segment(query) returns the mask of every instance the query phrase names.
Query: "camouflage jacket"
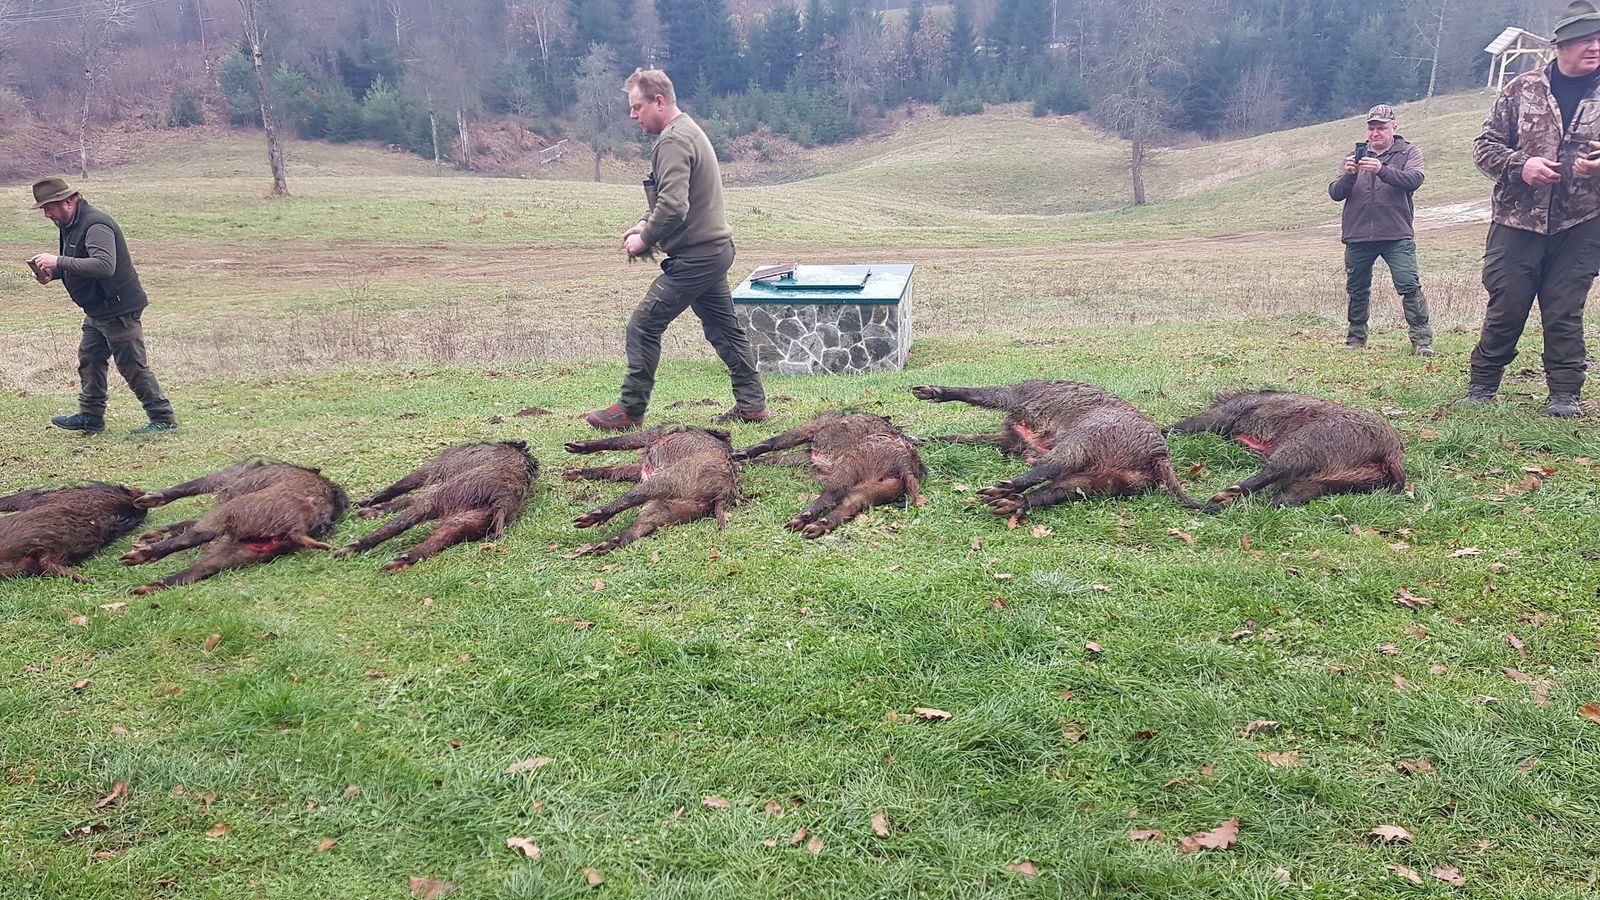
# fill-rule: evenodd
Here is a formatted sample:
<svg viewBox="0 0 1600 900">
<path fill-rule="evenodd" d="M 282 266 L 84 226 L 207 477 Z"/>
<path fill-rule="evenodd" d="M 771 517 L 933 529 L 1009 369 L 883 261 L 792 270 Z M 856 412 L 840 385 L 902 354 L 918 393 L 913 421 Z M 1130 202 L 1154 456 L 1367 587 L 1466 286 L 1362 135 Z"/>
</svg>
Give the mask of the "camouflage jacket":
<svg viewBox="0 0 1600 900">
<path fill-rule="evenodd" d="M 1563 131 L 1561 114 L 1550 87 L 1549 66 L 1519 75 L 1501 91 L 1474 144 L 1475 162 L 1480 171 L 1495 181 L 1492 205 L 1492 220 L 1504 225 L 1543 234 L 1554 234 L 1600 215 L 1600 177 L 1576 178 L 1571 167 L 1588 140 L 1600 140 L 1600 84 L 1580 101 L 1569 130 Z M 1523 182 L 1522 169 L 1527 160 L 1535 156 L 1555 160 L 1561 164 L 1562 180 L 1550 187 L 1536 187 Z"/>
</svg>

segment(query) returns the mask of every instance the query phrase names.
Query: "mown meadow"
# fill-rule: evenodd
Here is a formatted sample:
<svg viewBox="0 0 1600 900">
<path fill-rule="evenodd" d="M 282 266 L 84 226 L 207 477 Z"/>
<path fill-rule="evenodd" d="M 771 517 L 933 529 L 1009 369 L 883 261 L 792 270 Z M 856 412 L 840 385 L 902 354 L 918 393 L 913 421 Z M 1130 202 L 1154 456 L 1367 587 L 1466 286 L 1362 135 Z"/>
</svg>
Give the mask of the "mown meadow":
<svg viewBox="0 0 1600 900">
<path fill-rule="evenodd" d="M 741 446 L 834 407 L 880 412 L 917 435 L 990 429 L 998 414 L 913 400 L 906 386 L 1074 378 L 1107 386 L 1163 424 L 1193 413 L 1224 388 L 1300 389 L 1381 412 L 1406 441 L 1408 490 L 1276 509 L 1260 498 L 1206 517 L 1162 494 L 1060 505 L 1013 524 L 988 515 L 974 492 L 1023 468 L 983 447 L 924 445 L 926 504 L 881 508 L 815 542 L 780 527 L 816 488 L 792 470 L 749 468 L 725 532 L 709 521 L 678 527 L 599 559 L 572 555 L 595 536 L 569 524 L 621 488 L 561 480 L 584 411 L 610 401 L 621 373 L 618 330 L 651 273 L 624 263 L 609 244 L 636 212 L 633 187 L 434 176 L 376 153 L 297 147 L 299 197 L 264 201 L 251 146 L 181 149 L 96 180 L 89 197 L 122 217 L 151 291 L 150 347 L 184 424 L 175 438 L 144 443 L 121 433 L 141 421 L 124 386 L 113 385 L 111 431 L 89 440 L 43 425 L 71 405 L 76 316 L 17 266 L 0 277 L 10 319 L 0 491 L 102 477 L 156 490 L 251 455 L 313 464 L 361 497 L 456 441 L 522 438 L 545 464 L 525 515 L 500 541 L 462 546 L 395 576 L 378 570 L 397 545 L 345 560 L 313 551 L 146 598 L 127 590 L 187 563 L 184 555 L 130 570 L 115 561 L 127 540 L 81 567 L 91 581 L 0 581 L 0 897 L 559 897 L 1588 897 L 1594 893 L 1600 799 L 1600 674 L 1600 470 L 1593 421 L 1542 418 L 1535 342 L 1496 409 L 1454 409 L 1482 298 L 1473 281 L 1481 223 L 1440 224 L 1418 237 L 1441 331 L 1435 359 L 1411 358 L 1388 293 L 1370 349 L 1340 353 L 1342 302 L 1333 204 L 1317 200 L 1350 122 L 1171 154 L 1169 200 L 1137 212 L 1030 200 L 1031 179 L 985 188 L 993 204 L 910 186 L 880 222 L 848 198 L 889 202 L 941 130 L 910 131 L 844 153 L 817 179 L 730 191 L 743 268 L 778 259 L 918 262 L 916 347 L 906 371 L 857 378 L 768 378 L 777 421 L 733 429 Z M 701 424 L 727 404 L 727 381 L 688 320 L 675 326 L 650 419 Z M 1402 110 L 1440 150 L 1437 205 L 1482 199 L 1461 154 L 1488 99 L 1472 95 Z M 1063 170 L 1113 178 L 1115 156 L 1085 137 L 1081 160 L 1055 140 L 1072 122 L 994 116 L 974 154 L 1054 154 Z M 1204 434 L 1171 438 L 1179 476 L 1201 498 L 1256 469 L 1240 446 Z M 40 216 L 0 212 L 0 249 L 19 260 L 52 237 Z M 1276 146 L 1257 173 L 1212 184 L 1194 152 L 1233 158 Z M 190 517 L 203 500 L 152 510 L 151 526 Z M 377 524 L 349 516 L 331 539 L 342 544 Z"/>
</svg>

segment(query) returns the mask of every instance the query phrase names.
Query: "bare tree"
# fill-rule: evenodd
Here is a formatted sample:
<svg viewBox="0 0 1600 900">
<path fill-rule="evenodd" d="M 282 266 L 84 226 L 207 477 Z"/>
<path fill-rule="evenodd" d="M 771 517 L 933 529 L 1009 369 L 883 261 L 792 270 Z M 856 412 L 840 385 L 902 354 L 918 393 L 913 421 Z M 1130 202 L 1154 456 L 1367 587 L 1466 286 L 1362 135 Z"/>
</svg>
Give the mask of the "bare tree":
<svg viewBox="0 0 1600 900">
<path fill-rule="evenodd" d="M 1443 45 L 1449 4 L 1449 0 L 1439 0 L 1434 32 L 1429 44 L 1431 51 L 1429 78 L 1425 99 L 1431 99 L 1434 95 L 1437 82 L 1440 61 L 1441 49 Z"/>
<path fill-rule="evenodd" d="M 570 26 L 566 13 L 567 0 L 526 0 L 507 9 L 507 34 L 526 41 L 537 50 L 544 76 L 548 79 L 556 42 L 562 38 Z"/>
<path fill-rule="evenodd" d="M 1134 205 L 1147 203 L 1144 179 L 1145 172 L 1154 154 L 1154 144 L 1163 132 L 1173 104 L 1154 83 L 1157 77 L 1178 67 L 1180 63 L 1166 52 L 1175 44 L 1168 35 L 1171 25 L 1171 8 L 1156 0 L 1131 0 L 1123 7 L 1120 34 L 1122 52 L 1113 56 L 1103 67 L 1100 74 L 1108 89 L 1100 104 L 1098 116 L 1120 136 L 1129 141 L 1128 160 Z"/>
<path fill-rule="evenodd" d="M 1284 86 L 1284 79 L 1271 63 L 1259 63 L 1246 71 L 1236 84 L 1228 106 L 1227 125 L 1229 133 L 1241 136 L 1260 134 L 1279 129 L 1286 120 L 1290 105 Z"/>
<path fill-rule="evenodd" d="M 252 65 L 260 101 L 261 119 L 267 140 L 269 165 L 273 179 L 272 195 L 277 196 L 286 196 L 290 194 L 286 181 L 284 160 L 274 117 L 271 97 L 264 69 L 262 48 L 263 30 L 260 18 L 259 0 L 239 0 L 244 14 L 245 37 L 250 46 Z"/>
<path fill-rule="evenodd" d="M 877 28 L 858 23 L 844 35 L 833 58 L 836 68 L 836 74 L 846 105 L 846 115 L 853 118 L 864 102 L 876 92 L 880 78 L 880 62 L 886 54 Z"/>
<path fill-rule="evenodd" d="M 106 51 L 116 33 L 130 24 L 133 12 L 129 0 L 95 0 L 80 7 L 79 24 L 79 54 L 83 69 L 83 88 L 79 127 L 79 148 L 80 176 L 87 180 L 89 171 L 89 152 L 88 131 L 93 104 L 99 87 L 105 79 L 109 69 Z"/>
<path fill-rule="evenodd" d="M 622 125 L 627 118 L 622 89 L 623 77 L 618 70 L 615 58 L 611 50 L 603 44 L 593 44 L 579 64 L 576 85 L 577 101 L 574 108 L 575 136 L 591 145 L 594 156 L 594 177 L 596 182 L 601 181 L 601 163 L 604 155 L 614 153 L 622 134 Z"/>
</svg>

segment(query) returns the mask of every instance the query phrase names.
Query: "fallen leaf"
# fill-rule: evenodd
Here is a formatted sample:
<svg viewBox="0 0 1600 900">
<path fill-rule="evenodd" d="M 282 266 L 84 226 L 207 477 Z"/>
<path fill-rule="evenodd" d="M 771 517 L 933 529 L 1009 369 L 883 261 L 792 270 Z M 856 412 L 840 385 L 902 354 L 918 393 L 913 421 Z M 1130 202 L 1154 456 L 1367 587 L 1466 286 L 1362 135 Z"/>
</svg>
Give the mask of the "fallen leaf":
<svg viewBox="0 0 1600 900">
<path fill-rule="evenodd" d="M 1247 533 L 1242 533 L 1240 539 L 1240 546 L 1243 551 L 1249 551 L 1251 548 L 1251 536 Z"/>
<path fill-rule="evenodd" d="M 1037 538 L 1042 538 L 1050 536 L 1054 534 L 1053 530 L 1046 526 L 1037 524 L 1030 528 L 1029 532 L 1032 537 Z"/>
<path fill-rule="evenodd" d="M 119 724 L 113 724 L 109 730 L 112 735 L 123 737 L 128 736 L 129 732 L 124 727 Z"/>
<path fill-rule="evenodd" d="M 353 797 L 361 793 L 361 788 L 357 785 L 351 784 L 343 792 L 342 796 L 346 799 Z"/>
<path fill-rule="evenodd" d="M 1395 759 L 1395 766 L 1402 773 L 1409 776 L 1433 774 L 1436 770 L 1431 761 L 1426 758 L 1416 758 L 1414 759 Z"/>
<path fill-rule="evenodd" d="M 1472 547 L 1466 547 L 1457 550 L 1450 554 L 1450 558 L 1459 558 L 1480 555 L 1484 552 L 1480 548 Z"/>
<path fill-rule="evenodd" d="M 975 551 L 983 549 L 982 548 L 981 536 L 973 536 L 970 540 L 970 548 Z"/>
<path fill-rule="evenodd" d="M 1186 471 L 1186 475 L 1196 478 L 1206 478 L 1208 471 L 1205 463 L 1201 462 L 1190 466 Z"/>
<path fill-rule="evenodd" d="M 1402 586 L 1397 589 L 1397 595 L 1391 600 L 1396 604 L 1409 609 L 1416 610 L 1433 604 L 1431 598 L 1413 595 L 1406 586 Z"/>
<path fill-rule="evenodd" d="M 993 573 L 991 577 L 995 580 L 1009 580 L 1014 579 L 1015 575 L 1012 573 Z"/>
<path fill-rule="evenodd" d="M 596 624 L 591 621 L 580 620 L 572 622 L 573 628 L 576 631 L 583 631 L 592 627 Z"/>
<path fill-rule="evenodd" d="M 1429 666 L 1429 673 L 1433 675 L 1442 675 L 1446 674 L 1448 670 L 1446 666 L 1437 664 Z"/>
<path fill-rule="evenodd" d="M 1385 868 L 1393 872 L 1397 875 L 1417 885 L 1423 884 L 1420 874 L 1414 870 L 1402 865 L 1396 864 L 1386 864 Z"/>
<path fill-rule="evenodd" d="M 1270 752 L 1258 753 L 1257 755 L 1270 766 L 1276 768 L 1298 768 L 1302 765 L 1299 751 L 1283 751 L 1281 752 Z"/>
<path fill-rule="evenodd" d="M 1438 865 L 1431 868 L 1430 872 L 1436 878 L 1453 886 L 1464 886 L 1466 880 L 1455 866 Z"/>
<path fill-rule="evenodd" d="M 1093 641 L 1086 641 L 1084 644 L 1084 648 L 1087 652 L 1099 654 L 1104 652 L 1104 648 L 1099 644 Z"/>
<path fill-rule="evenodd" d="M 1251 630 L 1245 629 L 1241 629 L 1231 633 L 1229 637 L 1230 641 L 1238 641 L 1250 637 L 1255 633 Z"/>
<path fill-rule="evenodd" d="M 102 823 L 91 823 L 64 833 L 60 836 L 59 840 L 74 840 L 94 834 L 102 833 L 109 830 L 109 825 Z"/>
<path fill-rule="evenodd" d="M 1538 475 L 1530 473 L 1524 475 L 1523 479 L 1519 483 L 1515 492 L 1522 493 L 1538 491 L 1542 486 L 1542 481 Z"/>
<path fill-rule="evenodd" d="M 527 858 L 536 861 L 540 859 L 542 854 L 542 848 L 537 844 L 532 842 L 529 838 L 513 836 L 506 839 L 505 844 L 507 848 L 519 851 Z"/>
<path fill-rule="evenodd" d="M 1519 762 L 1516 767 L 1517 771 L 1525 773 L 1538 766 L 1543 761 L 1538 757 L 1528 757 Z"/>
<path fill-rule="evenodd" d="M 204 811 L 208 812 L 211 805 L 218 799 L 218 795 L 214 792 L 206 792 L 201 799 L 203 810 Z"/>
<path fill-rule="evenodd" d="M 1027 880 L 1031 882 L 1037 879 L 1040 871 L 1037 865 L 1031 861 L 1024 860 L 1019 862 L 1008 863 L 1003 867 L 1007 871 L 1022 875 Z"/>
<path fill-rule="evenodd" d="M 806 850 L 814 856 L 819 855 L 824 849 L 824 841 L 817 835 L 812 835 L 806 842 Z"/>
<path fill-rule="evenodd" d="M 1188 546 L 1194 546 L 1196 539 L 1193 535 L 1178 528 L 1175 527 L 1167 529 L 1167 534 L 1176 536 Z"/>
<path fill-rule="evenodd" d="M 1378 648 L 1379 652 L 1384 655 L 1396 655 L 1400 652 L 1398 647 L 1396 645 L 1389 643 L 1381 643 Z"/>
<path fill-rule="evenodd" d="M 771 815 L 777 819 L 781 819 L 785 814 L 785 810 L 782 804 L 776 800 L 770 800 L 762 807 L 763 811 Z"/>
<path fill-rule="evenodd" d="M 1179 845 L 1179 852 L 1185 854 L 1205 850 L 1217 850 L 1226 849 L 1237 843 L 1240 820 L 1237 816 L 1221 823 L 1211 831 L 1189 835 L 1181 839 Z"/>
<path fill-rule="evenodd" d="M 201 646 L 203 651 L 208 652 L 213 651 L 218 645 L 223 637 L 218 633 L 214 633 L 204 640 Z"/>
<path fill-rule="evenodd" d="M 1600 725 L 1600 703 L 1589 703 L 1579 706 L 1577 711 L 1580 716 Z"/>
<path fill-rule="evenodd" d="M 702 803 L 705 807 L 715 809 L 727 809 L 731 808 L 731 801 L 717 795 L 708 795 L 703 798 Z"/>
<path fill-rule="evenodd" d="M 604 883 L 604 875 L 594 868 L 587 867 L 583 867 L 581 871 L 585 878 L 586 883 L 591 887 L 597 887 Z"/>
<path fill-rule="evenodd" d="M 124 780 L 119 780 L 114 785 L 111 791 L 97 802 L 94 807 L 96 809 L 103 809 L 119 801 L 127 796 L 129 792 L 129 784 Z"/>
<path fill-rule="evenodd" d="M 434 900 L 444 895 L 454 888 L 453 882 L 444 880 L 411 876 L 409 880 L 410 893 L 424 900 Z"/>
<path fill-rule="evenodd" d="M 1411 684 L 1401 675 L 1395 674 L 1391 678 L 1394 689 L 1402 691 L 1410 691 L 1414 690 Z"/>
<path fill-rule="evenodd" d="M 228 835 L 233 829 L 233 825 L 226 823 L 216 823 L 204 833 L 207 838 L 218 838 Z"/>
<path fill-rule="evenodd" d="M 809 829 L 805 826 L 801 826 L 792 835 L 790 841 L 790 845 L 797 845 L 806 839 L 809 833 Z"/>
<path fill-rule="evenodd" d="M 68 616 L 68 624 L 72 626 L 82 627 L 88 625 L 88 617 L 65 607 L 61 607 L 61 612 Z"/>
<path fill-rule="evenodd" d="M 535 757 L 511 764 L 501 774 L 516 774 L 536 770 L 553 762 L 553 758 L 545 757 Z"/>
<path fill-rule="evenodd" d="M 927 720 L 944 720 L 952 718 L 952 713 L 941 709 L 925 707 L 915 707 L 914 712 L 918 717 Z"/>
<path fill-rule="evenodd" d="M 890 833 L 887 825 L 886 814 L 882 811 L 878 811 L 872 815 L 870 822 L 873 833 L 879 837 L 889 837 Z"/>
<path fill-rule="evenodd" d="M 1148 740 L 1156 738 L 1159 734 L 1158 730 L 1146 728 L 1135 731 L 1130 736 L 1131 739 L 1142 740 Z"/>
<path fill-rule="evenodd" d="M 75 692 L 80 692 L 86 688 L 90 683 L 90 679 L 85 678 L 75 682 L 70 689 Z"/>
<path fill-rule="evenodd" d="M 126 602 L 114 602 L 112 603 L 101 604 L 99 608 L 108 612 L 114 612 L 126 607 Z"/>
<path fill-rule="evenodd" d="M 1381 825 L 1368 832 L 1367 836 L 1379 839 L 1387 843 L 1402 842 L 1410 842 L 1414 840 L 1414 834 L 1404 827 L 1395 825 Z"/>
<path fill-rule="evenodd" d="M 328 851 L 334 848 L 339 843 L 335 838 L 327 837 L 321 840 L 313 847 L 312 852 L 319 853 Z"/>
<path fill-rule="evenodd" d="M 1131 830 L 1127 832 L 1127 839 L 1132 842 L 1136 842 L 1148 840 L 1159 839 L 1164 836 L 1162 831 L 1157 829 L 1149 830 Z"/>
<path fill-rule="evenodd" d="M 1514 681 L 1521 682 L 1530 682 L 1534 680 L 1532 677 L 1514 668 L 1508 667 L 1501 667 L 1501 673 Z"/>
<path fill-rule="evenodd" d="M 989 604 L 989 608 L 998 611 L 1002 611 L 1009 609 L 1010 605 L 1002 598 L 994 598 Z"/>
<path fill-rule="evenodd" d="M 1406 628 L 1402 633 L 1417 640 L 1426 640 L 1428 636 L 1427 632 L 1418 626 L 1413 625 Z"/>
<path fill-rule="evenodd" d="M 1280 722 L 1272 720 L 1254 720 L 1244 724 L 1240 737 L 1250 737 L 1261 732 L 1273 731 L 1279 726 Z"/>
<path fill-rule="evenodd" d="M 1438 436 L 1438 432 L 1430 428 L 1422 428 L 1419 432 L 1419 436 L 1422 440 L 1429 441 L 1436 440 Z"/>
<path fill-rule="evenodd" d="M 1508 632 L 1505 636 L 1507 643 L 1518 652 L 1520 657 L 1524 659 L 1528 658 L 1523 641 L 1514 634 Z"/>
<path fill-rule="evenodd" d="M 593 591 L 598 592 L 603 591 L 606 585 L 604 580 L 597 578 L 592 581 L 592 587 Z"/>
</svg>

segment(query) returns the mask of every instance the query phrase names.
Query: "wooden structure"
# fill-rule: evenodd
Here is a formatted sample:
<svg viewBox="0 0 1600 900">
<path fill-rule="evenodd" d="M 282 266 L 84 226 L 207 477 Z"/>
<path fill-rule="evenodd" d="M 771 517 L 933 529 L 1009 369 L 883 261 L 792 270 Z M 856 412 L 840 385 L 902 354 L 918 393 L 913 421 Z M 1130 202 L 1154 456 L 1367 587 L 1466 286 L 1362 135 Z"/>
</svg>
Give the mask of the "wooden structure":
<svg viewBox="0 0 1600 900">
<path fill-rule="evenodd" d="M 1549 40 L 1518 27 L 1512 26 L 1507 28 L 1483 50 L 1493 56 L 1486 87 L 1497 92 L 1518 75 L 1548 63 L 1554 56 L 1554 46 Z"/>
</svg>

